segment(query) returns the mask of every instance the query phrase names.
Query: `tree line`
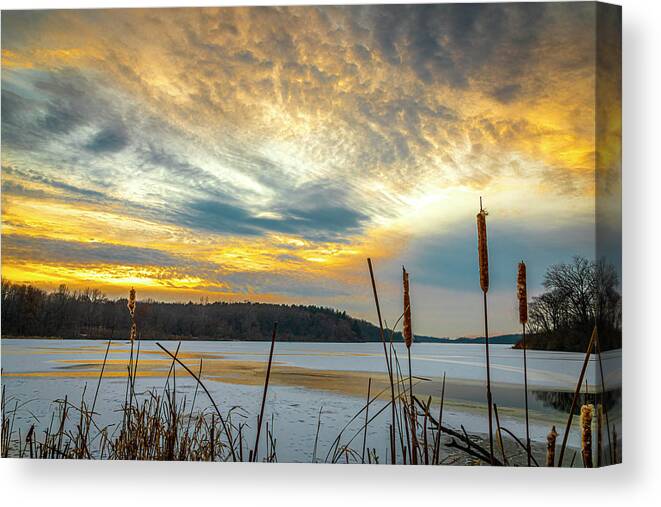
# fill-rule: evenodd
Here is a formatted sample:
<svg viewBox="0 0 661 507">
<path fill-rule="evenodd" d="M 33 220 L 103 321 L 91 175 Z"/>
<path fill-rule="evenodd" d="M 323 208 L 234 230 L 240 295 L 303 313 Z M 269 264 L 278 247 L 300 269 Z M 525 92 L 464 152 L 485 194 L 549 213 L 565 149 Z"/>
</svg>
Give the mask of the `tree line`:
<svg viewBox="0 0 661 507">
<path fill-rule="evenodd" d="M 379 328 L 366 321 L 353 318 L 343 311 L 312 305 L 290 305 L 242 302 L 227 302 L 173 303 L 148 300 L 138 302 L 136 316 L 140 339 L 176 339 L 270 341 L 274 321 L 278 323 L 278 341 L 373 342 L 381 340 Z M 605 349 L 621 348 L 621 297 L 617 289 L 619 282 L 615 268 L 605 262 L 576 257 L 572 262 L 553 265 L 546 272 L 543 282 L 544 292 L 530 301 L 527 346 L 534 349 L 584 351 L 596 322 L 598 327 L 601 347 Z M 52 293 L 30 285 L 16 284 L 2 279 L 1 320 L 3 336 L 109 339 L 124 339 L 129 336 L 130 322 L 126 298 L 110 299 L 97 289 L 72 290 L 63 284 Z M 416 335 L 417 342 L 449 342 L 449 338 L 438 338 Z M 518 338 L 514 335 L 502 336 L 501 343 L 513 343 Z M 452 341 L 478 343 L 484 338 Z M 398 331 L 393 338 L 397 343 L 403 339 Z"/>
<path fill-rule="evenodd" d="M 318 306 L 286 305 L 244 302 L 236 303 L 220 302 L 174 303 L 147 300 L 138 302 L 136 316 L 140 339 L 178 339 L 263 341 L 270 339 L 274 322 L 278 322 L 278 340 L 283 341 L 380 341 L 379 329 L 367 321 L 351 318 L 346 312 Z M 63 284 L 56 291 L 48 292 L 31 285 L 15 284 L 3 279 L 2 284 L 2 336 L 18 336 L 109 339 L 121 339 L 129 337 L 130 321 L 126 298 L 110 299 L 97 289 L 71 290 Z M 398 333 L 395 340 L 401 339 Z"/>
<path fill-rule="evenodd" d="M 576 256 L 571 262 L 552 265 L 547 269 L 543 281 L 544 292 L 540 296 L 534 297 L 529 306 L 529 321 L 528 326 L 530 333 L 528 347 L 537 349 L 582 351 L 586 349 L 594 326 L 597 326 L 601 348 L 606 349 L 622 348 L 621 317 L 621 294 L 617 291 L 619 280 L 615 267 L 603 260 L 595 261 Z"/>
</svg>

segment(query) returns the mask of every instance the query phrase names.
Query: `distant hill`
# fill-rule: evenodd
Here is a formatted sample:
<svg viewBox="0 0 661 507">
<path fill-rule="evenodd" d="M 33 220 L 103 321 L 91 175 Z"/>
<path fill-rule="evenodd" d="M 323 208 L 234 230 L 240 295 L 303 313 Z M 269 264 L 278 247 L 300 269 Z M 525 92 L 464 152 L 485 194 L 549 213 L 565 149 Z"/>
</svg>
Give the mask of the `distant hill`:
<svg viewBox="0 0 661 507">
<path fill-rule="evenodd" d="M 346 312 L 312 305 L 284 305 L 246 302 L 232 303 L 225 302 L 205 303 L 173 303 L 150 301 L 138 301 L 136 316 L 140 338 L 149 340 L 160 339 L 263 341 L 270 339 L 274 322 L 278 322 L 278 341 L 347 342 L 377 342 L 381 340 L 379 328 L 367 321 L 351 317 Z M 2 288 L 2 333 L 4 337 L 53 337 L 75 339 L 122 339 L 128 337 L 130 323 L 126 299 L 111 300 L 96 290 L 70 291 L 64 286 L 55 292 L 47 292 L 32 286 L 12 284 L 3 279 Z M 420 343 L 484 343 L 484 338 L 444 338 L 416 335 L 414 340 Z M 520 335 L 503 335 L 490 338 L 490 344 L 515 344 Z M 393 334 L 393 341 L 402 342 L 402 336 L 400 332 Z M 390 333 L 385 337 L 390 341 Z"/>
<path fill-rule="evenodd" d="M 489 336 L 489 344 L 506 344 L 513 345 L 517 343 L 521 340 L 522 336 L 521 334 L 503 334 L 505 335 Z M 484 337 L 471 338 L 463 337 L 462 338 L 450 339 L 446 338 L 436 339 L 444 342 L 459 343 L 482 344 L 486 341 Z"/>
</svg>

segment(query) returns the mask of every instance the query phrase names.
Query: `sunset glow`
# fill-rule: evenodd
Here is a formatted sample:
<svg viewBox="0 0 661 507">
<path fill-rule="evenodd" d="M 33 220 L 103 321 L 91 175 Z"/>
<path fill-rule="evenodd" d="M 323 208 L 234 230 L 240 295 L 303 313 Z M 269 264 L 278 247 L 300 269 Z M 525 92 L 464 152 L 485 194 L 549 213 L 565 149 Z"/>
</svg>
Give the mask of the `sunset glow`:
<svg viewBox="0 0 661 507">
<path fill-rule="evenodd" d="M 401 264 L 410 271 L 414 332 L 442 337 L 480 334 L 480 294 L 476 258 L 475 215 L 483 195 L 489 218 L 494 333 L 516 330 L 515 285 L 517 262 L 527 260 L 530 294 L 535 295 L 547 266 L 578 255 L 595 256 L 595 5 L 588 3 L 566 4 L 492 4 L 458 7 L 450 5 L 3 12 L 2 21 L 2 278 L 46 287 L 99 288 L 111 296 L 125 295 L 133 285 L 141 298 L 172 300 L 250 300 L 330 306 L 375 321 L 366 257 L 373 257 L 387 319 L 399 317 Z M 605 153 L 605 163 L 619 171 L 619 150 Z"/>
</svg>

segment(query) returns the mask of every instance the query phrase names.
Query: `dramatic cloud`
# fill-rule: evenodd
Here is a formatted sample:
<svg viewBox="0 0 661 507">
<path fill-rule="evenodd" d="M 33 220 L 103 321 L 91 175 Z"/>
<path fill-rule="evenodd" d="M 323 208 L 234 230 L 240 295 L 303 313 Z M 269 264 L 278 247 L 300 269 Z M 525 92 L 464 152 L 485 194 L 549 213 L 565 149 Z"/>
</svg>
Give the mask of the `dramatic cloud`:
<svg viewBox="0 0 661 507">
<path fill-rule="evenodd" d="M 541 263 L 532 269 L 537 284 L 546 264 L 588 252 L 594 239 L 587 230 L 595 212 L 595 139 L 596 9 L 594 4 L 524 4 L 214 8 L 5 12 L 2 18 L 2 121 L 3 277 L 42 284 L 102 285 L 107 292 L 122 293 L 132 283 L 145 295 L 183 299 L 195 295 L 328 304 L 372 318 L 364 262 L 370 255 L 382 271 L 384 300 L 399 304 L 398 267 L 405 261 L 426 293 L 471 304 L 475 289 L 473 222 L 478 195 L 484 195 L 493 221 L 494 266 L 503 271 L 501 308 L 509 304 L 507 269 L 525 255 Z M 479 333 L 478 327 L 455 311 L 440 330 L 437 312 L 427 309 L 417 316 L 419 332 L 438 335 Z M 497 317 L 493 329 L 509 332 L 515 319 L 510 314 Z M 619 168 L 617 155 L 601 148 L 610 168 Z M 602 137 L 615 140 L 618 132 L 606 132 Z"/>
</svg>

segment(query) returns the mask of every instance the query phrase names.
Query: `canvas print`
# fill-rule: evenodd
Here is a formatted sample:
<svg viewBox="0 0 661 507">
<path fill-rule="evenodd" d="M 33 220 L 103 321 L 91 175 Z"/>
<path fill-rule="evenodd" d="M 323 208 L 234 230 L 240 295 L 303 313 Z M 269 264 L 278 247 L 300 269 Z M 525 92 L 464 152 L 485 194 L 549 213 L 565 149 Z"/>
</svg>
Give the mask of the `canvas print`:
<svg viewBox="0 0 661 507">
<path fill-rule="evenodd" d="M 591 2 L 2 11 L 2 278 L 1 311 L 2 454 L 3 458 L 555 467 L 591 468 L 620 463 L 623 453 L 621 399 L 621 7 Z"/>
</svg>

